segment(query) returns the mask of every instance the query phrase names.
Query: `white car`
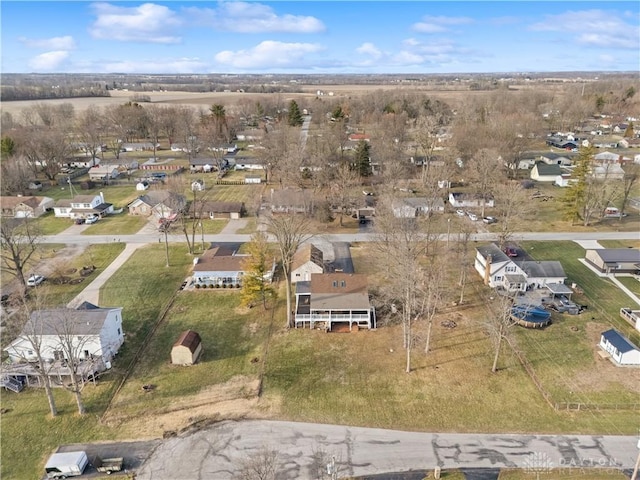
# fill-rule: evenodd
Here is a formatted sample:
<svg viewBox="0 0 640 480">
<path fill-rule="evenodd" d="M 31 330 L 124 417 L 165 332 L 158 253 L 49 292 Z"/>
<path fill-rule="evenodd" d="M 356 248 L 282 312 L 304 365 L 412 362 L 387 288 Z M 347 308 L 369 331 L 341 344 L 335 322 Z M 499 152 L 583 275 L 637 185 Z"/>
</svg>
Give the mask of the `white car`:
<svg viewBox="0 0 640 480">
<path fill-rule="evenodd" d="M 38 286 L 39 285 L 43 282 L 44 282 L 45 278 L 44 276 L 36 274 L 32 274 L 27 280 L 27 286 L 32 287 Z"/>
<path fill-rule="evenodd" d="M 468 215 L 469 219 L 473 221 L 477 221 L 478 219 L 477 215 L 473 213 L 469 212 Z"/>
<path fill-rule="evenodd" d="M 99 220 L 99 216 L 95 215 L 94 216 L 88 217 L 86 218 L 85 223 L 87 224 L 91 224 L 95 223 Z"/>
<path fill-rule="evenodd" d="M 457 215 L 462 217 L 466 215 L 465 214 L 464 210 L 459 209 L 455 211 Z"/>
</svg>

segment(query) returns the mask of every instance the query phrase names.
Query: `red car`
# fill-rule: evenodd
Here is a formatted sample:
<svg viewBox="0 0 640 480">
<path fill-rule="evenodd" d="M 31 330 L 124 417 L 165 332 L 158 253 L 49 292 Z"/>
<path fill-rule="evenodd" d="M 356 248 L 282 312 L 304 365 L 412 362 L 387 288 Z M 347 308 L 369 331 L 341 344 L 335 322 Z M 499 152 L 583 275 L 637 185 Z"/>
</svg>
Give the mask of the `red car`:
<svg viewBox="0 0 640 480">
<path fill-rule="evenodd" d="M 512 247 L 506 247 L 505 249 L 505 253 L 510 257 L 516 257 L 518 256 L 518 252 L 516 248 Z"/>
</svg>

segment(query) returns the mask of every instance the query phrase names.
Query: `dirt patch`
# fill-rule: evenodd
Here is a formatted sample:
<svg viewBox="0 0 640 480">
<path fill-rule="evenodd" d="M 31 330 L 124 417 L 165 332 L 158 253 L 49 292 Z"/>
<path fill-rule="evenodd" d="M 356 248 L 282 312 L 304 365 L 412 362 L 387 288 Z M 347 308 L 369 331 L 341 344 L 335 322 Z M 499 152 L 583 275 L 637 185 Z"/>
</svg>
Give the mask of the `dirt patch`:
<svg viewBox="0 0 640 480">
<path fill-rule="evenodd" d="M 613 384 L 620 384 L 630 391 L 640 394 L 640 369 L 636 368 L 625 368 L 615 366 L 608 358 L 604 358 L 599 354 L 600 350 L 598 346 L 601 334 L 604 329 L 602 324 L 590 322 L 584 326 L 589 340 L 589 344 L 593 346 L 593 352 L 594 364 L 593 368 L 579 372 L 572 378 L 572 384 L 576 384 L 582 391 L 599 391 L 607 389 Z"/>
<path fill-rule="evenodd" d="M 198 393 L 178 400 L 172 400 L 170 404 L 161 410 L 145 410 L 144 416 L 128 417 L 123 417 L 116 415 L 110 415 L 106 420 L 107 424 L 118 425 L 123 430 L 139 437 L 155 437 L 162 436 L 167 432 L 179 432 L 196 423 L 201 423 L 206 420 L 236 419 L 249 417 L 254 418 L 267 418 L 260 411 L 258 405 L 259 379 L 243 376 L 236 376 L 223 384 L 207 387 Z"/>
</svg>

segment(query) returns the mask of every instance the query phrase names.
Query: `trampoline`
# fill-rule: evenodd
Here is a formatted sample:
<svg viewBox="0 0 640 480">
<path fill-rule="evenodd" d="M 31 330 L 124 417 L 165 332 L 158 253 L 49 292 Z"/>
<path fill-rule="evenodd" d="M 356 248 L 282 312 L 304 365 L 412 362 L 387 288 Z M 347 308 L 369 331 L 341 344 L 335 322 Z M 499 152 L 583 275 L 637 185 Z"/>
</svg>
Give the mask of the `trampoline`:
<svg viewBox="0 0 640 480">
<path fill-rule="evenodd" d="M 518 324 L 527 328 L 541 328 L 551 323 L 551 314 L 545 310 L 542 306 L 522 304 L 524 305 L 514 305 L 511 309 L 511 318 Z"/>
</svg>

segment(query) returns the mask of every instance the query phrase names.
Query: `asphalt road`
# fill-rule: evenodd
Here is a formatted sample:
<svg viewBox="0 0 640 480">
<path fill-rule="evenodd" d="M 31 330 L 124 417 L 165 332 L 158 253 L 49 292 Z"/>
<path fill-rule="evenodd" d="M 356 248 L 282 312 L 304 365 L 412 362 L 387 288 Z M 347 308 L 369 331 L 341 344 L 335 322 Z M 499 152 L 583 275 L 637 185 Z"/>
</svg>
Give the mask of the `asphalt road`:
<svg viewBox="0 0 640 480">
<path fill-rule="evenodd" d="M 566 469 L 567 478 L 586 469 L 596 468 L 616 470 L 633 468 L 638 451 L 636 437 L 628 436 L 473 434 L 422 433 L 340 426 L 273 421 L 248 420 L 244 421 L 225 421 L 211 427 L 186 435 L 163 440 L 137 472 L 136 480 L 172 480 L 209 478 L 219 480 L 231 479 L 238 474 L 243 463 L 265 449 L 278 451 L 279 479 L 316 479 L 318 470 L 324 470 L 333 456 L 340 478 L 398 472 L 427 470 L 435 467 L 469 469 L 522 468 L 533 475 L 537 472 L 542 474 L 552 468 Z"/>
<path fill-rule="evenodd" d="M 512 237 L 513 242 L 530 240 L 537 241 L 559 241 L 566 240 L 570 241 L 589 240 L 638 240 L 640 236 L 639 232 L 517 232 Z M 155 234 L 115 235 L 117 236 L 103 235 L 60 234 L 41 237 L 41 243 L 90 244 L 119 242 L 132 243 L 156 243 L 164 241 L 164 235 Z M 333 242 L 365 242 L 374 240 L 377 235 L 369 233 L 360 233 L 356 234 L 325 234 L 319 236 Z M 250 241 L 252 235 L 234 234 L 212 234 L 204 236 L 206 242 L 217 242 L 244 243 Z M 471 241 L 497 241 L 497 235 L 490 233 L 479 233 L 471 236 Z M 184 235 L 168 235 L 169 242 L 185 242 Z M 450 234 L 450 240 L 455 241 L 458 237 L 454 234 Z M 441 240 L 446 240 L 447 234 L 440 234 Z"/>
</svg>

